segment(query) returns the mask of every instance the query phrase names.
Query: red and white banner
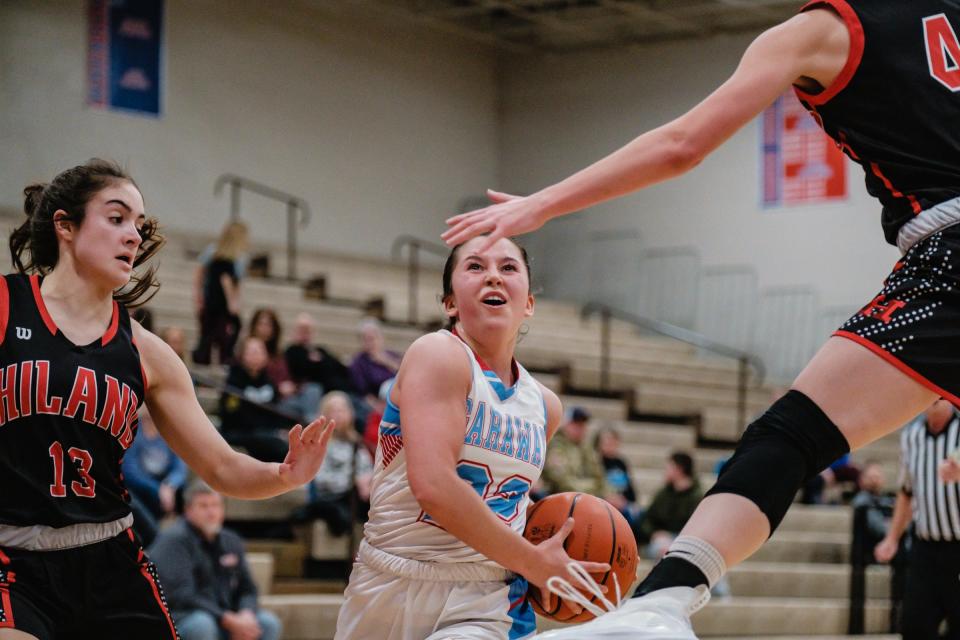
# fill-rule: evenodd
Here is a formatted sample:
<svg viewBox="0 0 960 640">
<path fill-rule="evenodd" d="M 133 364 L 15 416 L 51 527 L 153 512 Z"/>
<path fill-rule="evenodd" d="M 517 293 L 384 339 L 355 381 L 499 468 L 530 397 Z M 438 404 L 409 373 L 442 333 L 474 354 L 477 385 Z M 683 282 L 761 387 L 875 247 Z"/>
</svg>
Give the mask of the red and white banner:
<svg viewBox="0 0 960 640">
<path fill-rule="evenodd" d="M 761 202 L 764 207 L 774 207 L 786 205 L 800 205 L 840 200 L 847 198 L 846 159 L 843 153 L 825 133 L 791 91 L 778 98 L 761 116 L 762 169 Z"/>
</svg>

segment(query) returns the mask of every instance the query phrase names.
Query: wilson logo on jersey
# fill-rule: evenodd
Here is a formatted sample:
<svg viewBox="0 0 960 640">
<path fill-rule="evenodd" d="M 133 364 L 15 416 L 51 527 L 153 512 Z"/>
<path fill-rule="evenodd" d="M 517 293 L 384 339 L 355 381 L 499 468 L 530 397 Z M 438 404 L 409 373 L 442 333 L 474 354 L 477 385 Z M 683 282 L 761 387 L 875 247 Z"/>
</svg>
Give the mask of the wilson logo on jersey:
<svg viewBox="0 0 960 640">
<path fill-rule="evenodd" d="M 17 326 L 16 329 L 16 338 L 23 340 L 29 340 L 32 335 L 32 330 L 28 328 Z"/>
<path fill-rule="evenodd" d="M 98 377 L 96 371 L 78 366 L 70 394 L 67 398 L 49 394 L 50 361 L 38 360 L 11 364 L 0 370 L 0 427 L 20 418 L 36 414 L 61 415 L 68 418 L 78 418 L 87 423 L 109 431 L 125 450 L 129 447 L 134 437 L 133 426 L 137 419 L 138 395 L 128 385 L 107 374 L 102 375 L 105 393 L 101 403 L 98 391 Z"/>
<path fill-rule="evenodd" d="M 923 23 L 924 33 L 929 69 L 932 76 L 943 85 L 954 92 L 960 92 L 960 42 L 954 29 L 945 14 L 940 14 L 924 18 Z"/>
</svg>

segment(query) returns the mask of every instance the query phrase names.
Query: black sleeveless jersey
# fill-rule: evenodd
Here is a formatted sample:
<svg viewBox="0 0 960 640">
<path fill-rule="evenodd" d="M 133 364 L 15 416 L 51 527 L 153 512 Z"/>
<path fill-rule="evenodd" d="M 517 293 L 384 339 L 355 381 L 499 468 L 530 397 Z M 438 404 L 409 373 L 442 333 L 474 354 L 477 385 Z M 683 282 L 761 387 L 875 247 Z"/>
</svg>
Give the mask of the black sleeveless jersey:
<svg viewBox="0 0 960 640">
<path fill-rule="evenodd" d="M 119 467 L 124 453 L 133 441 L 137 425 L 137 409 L 143 398 L 146 385 L 127 310 L 114 301 L 113 317 L 105 335 L 88 345 L 76 346 L 61 333 L 48 313 L 40 294 L 40 277 L 17 274 L 0 278 L 0 523 L 19 526 L 44 525 L 57 528 L 76 523 L 106 522 L 125 517 L 130 511 Z"/>
<path fill-rule="evenodd" d="M 898 229 L 920 211 L 960 196 L 960 5 L 960 0 L 813 0 L 801 10 L 831 6 L 845 21 L 851 36 L 851 48 L 847 63 L 834 83 L 818 95 L 796 89 L 800 99 L 844 152 L 865 169 L 867 191 L 883 203 L 882 224 L 887 241 L 895 245 Z"/>
</svg>

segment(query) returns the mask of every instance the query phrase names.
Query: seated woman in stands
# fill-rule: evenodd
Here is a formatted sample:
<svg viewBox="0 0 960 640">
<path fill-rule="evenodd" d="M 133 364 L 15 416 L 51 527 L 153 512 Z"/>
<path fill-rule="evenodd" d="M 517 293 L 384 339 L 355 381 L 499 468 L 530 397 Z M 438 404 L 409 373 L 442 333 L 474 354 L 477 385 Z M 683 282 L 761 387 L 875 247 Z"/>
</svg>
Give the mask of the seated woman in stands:
<svg viewBox="0 0 960 640">
<path fill-rule="evenodd" d="M 286 431 L 293 422 L 262 405 L 273 405 L 279 397 L 279 393 L 267 374 L 268 354 L 264 342 L 257 337 L 248 336 L 241 342 L 237 362 L 231 365 L 226 382 L 227 388 L 221 395 L 219 409 L 222 435 L 231 445 L 244 448 L 253 457 L 266 462 L 281 462 L 286 454 Z"/>
<path fill-rule="evenodd" d="M 324 395 L 319 412 L 337 424 L 328 446 L 327 454 L 313 481 L 308 484 L 309 502 L 294 512 L 292 518 L 295 523 L 318 519 L 324 520 L 333 536 L 347 533 L 353 521 L 366 522 L 369 503 L 373 466 L 372 459 L 355 428 L 352 404 L 348 395 L 341 391 L 333 391 Z"/>
<path fill-rule="evenodd" d="M 263 340 L 268 356 L 266 371 L 267 375 L 279 393 L 278 404 L 281 408 L 304 419 L 311 420 L 316 416 L 322 393 L 318 385 L 306 382 L 298 384 L 293 379 L 285 355 L 280 350 L 282 331 L 278 316 L 274 309 L 267 307 L 261 307 L 254 312 L 249 325 L 249 334 Z"/>
</svg>

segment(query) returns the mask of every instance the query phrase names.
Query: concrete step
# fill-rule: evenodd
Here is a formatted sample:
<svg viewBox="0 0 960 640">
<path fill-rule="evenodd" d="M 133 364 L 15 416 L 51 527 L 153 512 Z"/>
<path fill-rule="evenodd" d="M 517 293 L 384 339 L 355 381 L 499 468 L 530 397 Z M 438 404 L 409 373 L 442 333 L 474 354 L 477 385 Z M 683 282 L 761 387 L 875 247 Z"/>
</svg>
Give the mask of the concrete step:
<svg viewBox="0 0 960 640">
<path fill-rule="evenodd" d="M 247 552 L 245 555 L 252 578 L 260 595 L 268 594 L 272 592 L 272 586 L 274 570 L 274 558 L 272 554 L 267 552 Z"/>
<path fill-rule="evenodd" d="M 274 576 L 281 577 L 303 577 L 303 562 L 307 555 L 306 546 L 301 543 L 275 540 L 255 540 L 247 540 L 247 553 L 266 553 L 272 556 L 274 564 Z"/>
</svg>

